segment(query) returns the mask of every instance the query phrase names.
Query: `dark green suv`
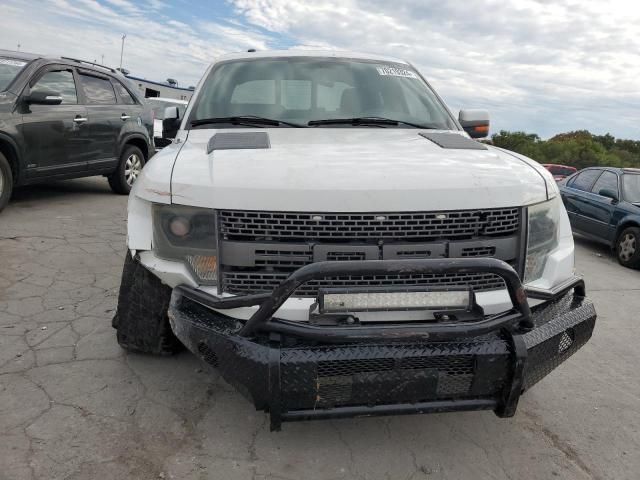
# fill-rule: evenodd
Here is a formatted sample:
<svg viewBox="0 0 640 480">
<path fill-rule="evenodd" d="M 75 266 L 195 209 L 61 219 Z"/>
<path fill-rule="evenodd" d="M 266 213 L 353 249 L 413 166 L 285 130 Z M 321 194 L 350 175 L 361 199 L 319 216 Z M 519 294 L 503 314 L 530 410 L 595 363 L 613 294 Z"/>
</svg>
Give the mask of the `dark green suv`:
<svg viewBox="0 0 640 480">
<path fill-rule="evenodd" d="M 115 70 L 88 62 L 63 57 L 57 58 L 0 50 L 0 211 L 5 207 L 15 186 L 39 183 L 55 179 L 65 179 L 97 175 L 107 176 L 113 192 L 127 195 L 143 166 L 154 152 L 152 111 L 145 104 L 142 97 L 124 76 Z"/>
</svg>

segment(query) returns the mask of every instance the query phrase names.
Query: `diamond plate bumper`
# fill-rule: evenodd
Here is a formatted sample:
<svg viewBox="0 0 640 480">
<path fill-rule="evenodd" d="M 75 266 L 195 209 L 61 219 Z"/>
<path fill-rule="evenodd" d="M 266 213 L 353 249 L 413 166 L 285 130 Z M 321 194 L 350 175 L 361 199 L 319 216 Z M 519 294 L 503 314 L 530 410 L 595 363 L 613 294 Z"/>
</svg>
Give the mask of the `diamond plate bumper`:
<svg viewBox="0 0 640 480">
<path fill-rule="evenodd" d="M 444 333 L 436 328 L 430 337 L 429 327 L 419 328 L 411 324 L 393 324 L 391 334 L 383 328 L 352 327 L 348 330 L 367 332 L 360 335 L 332 334 L 345 329 L 306 325 L 293 327 L 270 318 L 278 328 L 246 331 L 251 321 L 240 321 L 212 309 L 210 303 L 220 308 L 219 299 L 208 299 L 202 292 L 179 288 L 174 289 L 169 314 L 171 325 L 178 338 L 194 353 L 219 370 L 224 379 L 235 387 L 259 409 L 270 413 L 272 430 L 279 429 L 283 421 L 359 416 L 492 409 L 501 417 L 513 416 L 520 395 L 579 349 L 591 336 L 595 324 L 596 314 L 592 303 L 585 298 L 583 283 L 577 283 L 550 300 L 531 309 L 515 309 L 508 315 L 471 324 L 462 324 Z M 237 299 L 223 300 L 224 308 L 233 308 L 244 302 L 264 304 L 269 300 L 262 295 L 245 300 Z M 279 299 L 274 291 L 275 302 L 270 306 L 276 310 Z M 529 316 L 523 328 L 522 316 Z M 405 328 L 410 334 L 397 335 Z"/>
</svg>

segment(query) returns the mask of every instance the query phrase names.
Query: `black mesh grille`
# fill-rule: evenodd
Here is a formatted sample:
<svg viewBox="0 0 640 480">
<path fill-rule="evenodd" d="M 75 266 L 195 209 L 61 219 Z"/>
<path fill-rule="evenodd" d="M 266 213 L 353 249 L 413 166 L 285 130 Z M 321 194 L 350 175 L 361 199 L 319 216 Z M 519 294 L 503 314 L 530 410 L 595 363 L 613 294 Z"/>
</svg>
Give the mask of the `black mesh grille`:
<svg viewBox="0 0 640 480">
<path fill-rule="evenodd" d="M 358 241 L 377 240 L 430 240 L 442 238 L 453 239 L 470 238 L 476 236 L 503 236 L 517 233 L 519 224 L 519 208 L 503 208 L 499 209 L 429 212 L 383 213 L 310 213 L 221 210 L 218 213 L 222 237 L 232 240 L 259 241 L 263 240 L 278 241 L 298 239 L 335 241 L 340 240 Z"/>
<path fill-rule="evenodd" d="M 317 407 L 324 408 L 365 403 L 384 403 L 397 394 L 406 395 L 408 400 L 419 401 L 434 396 L 441 398 L 469 395 L 474 374 L 474 355 L 461 355 L 444 357 L 432 356 L 393 358 L 374 358 L 319 362 L 317 368 L 318 400 Z M 378 378 L 380 382 L 370 382 Z"/>
<path fill-rule="evenodd" d="M 471 247 L 469 248 L 463 248 L 461 251 L 461 257 L 490 257 L 494 255 L 496 251 L 496 247 Z"/>
<path fill-rule="evenodd" d="M 316 296 L 319 288 L 338 288 L 384 286 L 469 286 L 478 291 L 497 289 L 505 288 L 503 279 L 496 275 L 488 273 L 480 273 L 478 274 L 423 274 L 408 276 L 389 275 L 329 277 L 325 279 L 309 282 L 301 286 L 295 293 L 299 296 Z M 271 291 L 290 275 L 286 273 L 256 272 L 233 272 L 227 271 L 222 274 L 223 287 L 224 291 L 237 294 L 245 294 Z"/>
<path fill-rule="evenodd" d="M 365 253 L 359 252 L 327 252 L 327 261 L 356 261 L 365 260 Z"/>
</svg>

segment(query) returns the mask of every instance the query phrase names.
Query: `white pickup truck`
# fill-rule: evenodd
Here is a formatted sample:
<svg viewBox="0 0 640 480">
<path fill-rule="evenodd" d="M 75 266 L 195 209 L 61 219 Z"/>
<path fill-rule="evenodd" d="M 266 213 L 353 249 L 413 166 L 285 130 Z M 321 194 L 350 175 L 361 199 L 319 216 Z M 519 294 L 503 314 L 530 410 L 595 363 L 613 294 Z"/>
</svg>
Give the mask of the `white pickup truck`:
<svg viewBox="0 0 640 480">
<path fill-rule="evenodd" d="M 488 113 L 462 109 L 457 120 L 414 66 L 397 59 L 354 53 L 277 51 L 234 54 L 219 58 L 205 73 L 182 119 L 174 107 L 165 112 L 164 136 L 174 140 L 145 166 L 129 197 L 128 250 L 114 325 L 119 343 L 128 350 L 166 354 L 185 346 L 221 372 L 222 376 L 260 409 L 270 413 L 272 429 L 279 429 L 283 421 L 351 416 L 492 409 L 501 417 L 513 416 L 520 395 L 576 351 L 592 336 L 596 315 L 580 278 L 574 275 L 574 247 L 569 222 L 554 179 L 544 167 L 521 155 L 475 141 L 489 132 Z"/>
</svg>

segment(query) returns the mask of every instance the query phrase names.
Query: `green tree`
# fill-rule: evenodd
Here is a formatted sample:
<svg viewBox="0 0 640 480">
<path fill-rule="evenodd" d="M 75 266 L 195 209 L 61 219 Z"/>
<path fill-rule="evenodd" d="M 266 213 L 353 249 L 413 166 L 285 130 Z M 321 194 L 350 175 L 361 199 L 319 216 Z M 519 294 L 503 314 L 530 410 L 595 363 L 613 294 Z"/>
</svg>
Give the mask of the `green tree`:
<svg viewBox="0 0 640 480">
<path fill-rule="evenodd" d="M 558 134 L 548 140 L 543 140 L 536 134 L 518 131 L 512 132 L 502 130 L 492 136 L 488 143 L 525 155 L 541 163 L 550 163 L 573 166 L 580 169 L 592 166 L 640 167 L 640 141 L 617 139 L 609 133 L 602 135 L 592 135 L 588 130 L 580 130 Z"/>
</svg>

